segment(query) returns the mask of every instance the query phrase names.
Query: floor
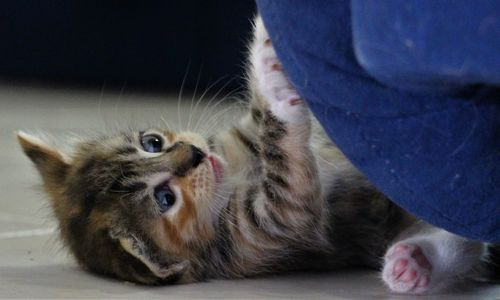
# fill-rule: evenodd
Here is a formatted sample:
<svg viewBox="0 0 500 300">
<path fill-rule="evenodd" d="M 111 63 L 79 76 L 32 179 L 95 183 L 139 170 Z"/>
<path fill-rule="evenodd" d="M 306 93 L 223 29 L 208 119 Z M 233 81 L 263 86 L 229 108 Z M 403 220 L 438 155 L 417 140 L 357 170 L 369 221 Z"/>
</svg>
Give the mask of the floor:
<svg viewBox="0 0 500 300">
<path fill-rule="evenodd" d="M 38 132 L 46 132 L 58 136 L 67 136 L 67 132 L 96 132 L 112 127 L 154 123 L 163 117 L 171 122 L 181 115 L 184 126 L 193 125 L 198 116 L 189 121 L 187 114 L 192 106 L 204 116 L 213 118 L 202 118 L 201 127 L 210 128 L 215 118 L 221 123 L 237 118 L 238 113 L 225 113 L 222 118 L 215 111 L 224 110 L 225 105 L 220 103 L 214 111 L 210 109 L 202 110 L 209 99 L 197 106 L 191 104 L 191 97 L 184 97 L 178 108 L 178 98 L 169 95 L 107 90 L 47 88 L 0 83 L 0 285 L 0 298 L 115 298 L 210 299 L 416 299 L 391 294 L 386 291 L 375 272 L 364 271 L 294 274 L 242 280 L 214 280 L 204 283 L 179 286 L 147 287 L 96 277 L 79 269 L 59 244 L 55 231 L 55 224 L 51 218 L 44 196 L 37 188 L 39 180 L 28 159 L 22 155 L 15 139 L 14 132 L 21 129 Z M 500 299 L 500 285 L 465 282 L 452 291 L 424 299 Z"/>
</svg>

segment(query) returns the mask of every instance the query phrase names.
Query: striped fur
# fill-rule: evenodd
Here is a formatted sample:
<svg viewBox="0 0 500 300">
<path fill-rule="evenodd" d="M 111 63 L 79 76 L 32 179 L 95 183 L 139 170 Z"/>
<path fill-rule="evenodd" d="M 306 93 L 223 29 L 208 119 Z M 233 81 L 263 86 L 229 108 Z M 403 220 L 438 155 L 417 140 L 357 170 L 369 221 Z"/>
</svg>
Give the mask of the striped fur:
<svg viewBox="0 0 500 300">
<path fill-rule="evenodd" d="M 23 149 L 39 170 L 60 226 L 61 237 L 79 263 L 90 271 L 144 284 L 156 284 L 197 281 L 215 277 L 234 278 L 299 269 L 327 269 L 350 266 L 380 267 L 386 250 L 398 236 L 418 221 L 384 197 L 353 167 L 313 120 L 283 75 L 278 61 L 274 60 L 271 42 L 266 36 L 261 20 L 256 20 L 256 35 L 251 48 L 249 79 L 249 113 L 239 124 L 206 140 L 195 133 L 152 129 L 165 140 L 163 151 L 157 154 L 146 153 L 141 148 L 139 139 L 143 132 L 129 132 L 82 142 L 77 146 L 73 155 L 68 160 L 50 145 L 24 134 L 18 136 Z M 170 210 L 161 214 L 152 194 L 155 186 L 166 183 L 175 191 L 177 202 Z M 194 145 L 219 163 L 223 179 L 217 177 L 216 168 L 208 158 L 195 167 L 188 145 Z"/>
</svg>

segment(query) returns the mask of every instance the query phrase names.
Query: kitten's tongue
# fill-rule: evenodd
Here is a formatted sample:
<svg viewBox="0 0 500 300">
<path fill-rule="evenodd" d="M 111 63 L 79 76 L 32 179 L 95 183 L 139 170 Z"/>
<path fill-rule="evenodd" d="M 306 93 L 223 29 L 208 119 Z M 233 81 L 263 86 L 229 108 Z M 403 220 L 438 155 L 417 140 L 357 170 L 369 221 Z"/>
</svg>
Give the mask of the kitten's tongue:
<svg viewBox="0 0 500 300">
<path fill-rule="evenodd" d="M 222 169 L 220 164 L 218 160 L 213 156 L 209 156 L 208 159 L 210 162 L 216 178 L 217 183 L 218 182 L 220 182 L 222 175 Z"/>
</svg>

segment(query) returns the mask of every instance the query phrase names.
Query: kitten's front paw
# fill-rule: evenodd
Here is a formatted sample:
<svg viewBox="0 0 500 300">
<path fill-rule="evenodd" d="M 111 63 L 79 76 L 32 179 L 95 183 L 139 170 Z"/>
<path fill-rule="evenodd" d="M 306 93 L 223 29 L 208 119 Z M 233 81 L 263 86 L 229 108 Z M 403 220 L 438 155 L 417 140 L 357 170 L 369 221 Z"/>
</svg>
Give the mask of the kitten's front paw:
<svg viewBox="0 0 500 300">
<path fill-rule="evenodd" d="M 385 283 L 393 292 L 413 294 L 421 294 L 427 292 L 430 284 L 432 265 L 424 254 L 419 246 L 414 244 L 401 242 L 392 246 L 387 252 L 382 273 L 382 276 Z"/>
<path fill-rule="evenodd" d="M 300 96 L 284 74 L 282 66 L 276 54 L 269 37 L 260 19 L 256 25 L 256 39 L 254 44 L 252 61 L 254 69 L 254 75 L 257 81 L 257 87 L 263 99 L 269 106 L 270 111 L 279 119 L 294 125 L 298 125 L 303 124 L 309 121 L 309 113 Z"/>
</svg>

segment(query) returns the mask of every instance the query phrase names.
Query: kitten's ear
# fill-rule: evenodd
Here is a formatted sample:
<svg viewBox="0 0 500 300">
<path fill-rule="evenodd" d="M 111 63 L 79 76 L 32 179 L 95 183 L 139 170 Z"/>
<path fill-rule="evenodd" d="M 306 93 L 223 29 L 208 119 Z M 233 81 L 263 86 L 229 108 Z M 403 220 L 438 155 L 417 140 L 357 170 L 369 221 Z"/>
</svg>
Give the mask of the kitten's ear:
<svg viewBox="0 0 500 300">
<path fill-rule="evenodd" d="M 179 280 L 188 268 L 189 266 L 189 262 L 185 261 L 174 263 L 168 263 L 163 259 L 157 255 L 140 240 L 136 237 L 132 235 L 125 237 L 120 237 L 119 241 L 124 250 L 141 261 L 143 264 L 147 266 L 154 275 L 163 280 L 175 279 Z"/>
<path fill-rule="evenodd" d="M 60 152 L 38 138 L 20 131 L 21 132 L 17 132 L 17 138 L 24 152 L 31 160 L 33 162 L 40 173 L 47 187 L 53 188 L 61 184 L 65 179 L 68 173 L 69 165 L 64 159 Z"/>
</svg>

